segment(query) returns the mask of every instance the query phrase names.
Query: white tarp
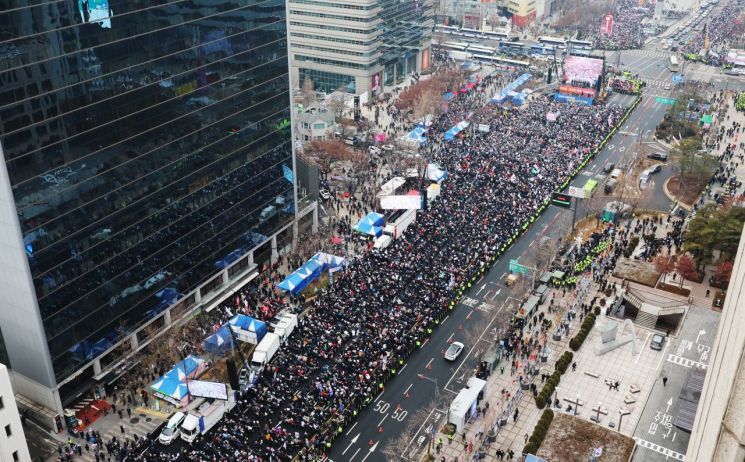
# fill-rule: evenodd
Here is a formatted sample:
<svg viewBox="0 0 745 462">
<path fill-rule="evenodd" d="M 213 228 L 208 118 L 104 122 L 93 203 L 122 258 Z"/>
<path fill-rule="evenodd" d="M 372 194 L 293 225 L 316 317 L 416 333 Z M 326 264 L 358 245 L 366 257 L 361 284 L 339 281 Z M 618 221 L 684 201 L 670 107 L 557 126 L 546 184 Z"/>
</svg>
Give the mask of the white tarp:
<svg viewBox="0 0 745 462">
<path fill-rule="evenodd" d="M 380 196 L 380 205 L 382 209 L 391 210 L 408 209 L 410 210 L 421 209 L 421 195 L 412 195 L 408 194 L 406 195 L 394 195 Z"/>
<path fill-rule="evenodd" d="M 466 422 L 475 414 L 479 394 L 485 387 L 486 381 L 474 377 L 470 377 L 468 381 L 466 387 L 462 389 L 451 403 L 448 415 L 448 423 L 453 423 L 456 427 L 456 433 L 463 433 Z"/>
</svg>

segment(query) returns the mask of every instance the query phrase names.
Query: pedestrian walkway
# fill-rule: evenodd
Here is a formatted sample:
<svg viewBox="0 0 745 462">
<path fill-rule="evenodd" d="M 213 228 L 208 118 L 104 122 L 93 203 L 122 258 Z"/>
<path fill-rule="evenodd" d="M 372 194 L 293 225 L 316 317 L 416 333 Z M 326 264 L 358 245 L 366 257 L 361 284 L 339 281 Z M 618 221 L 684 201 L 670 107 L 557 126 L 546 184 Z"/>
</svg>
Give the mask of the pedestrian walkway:
<svg viewBox="0 0 745 462">
<path fill-rule="evenodd" d="M 578 332 L 582 318 L 577 315 L 583 302 L 589 301 L 600 288 L 587 277 L 587 290 L 581 290 L 581 283 L 576 290 L 552 289 L 551 294 L 536 312 L 536 316 L 542 315 L 554 321 L 544 340 L 549 352 L 547 361 L 541 364 L 539 373 L 530 380 L 526 371 L 522 366 L 510 374 L 511 360 L 508 356 L 501 360 L 500 366 L 488 379 L 484 401 L 490 403 L 489 411 L 466 425 L 465 438 L 461 435 L 456 437 L 452 443 L 442 447 L 440 451 L 448 461 L 453 460 L 465 461 L 470 460 L 471 454 L 477 450 L 480 437 L 496 424 L 498 420 L 504 419 L 505 425 L 500 427 L 496 441 L 487 448 L 484 461 L 497 461 L 497 450 L 507 452 L 512 450 L 518 460 L 526 441 L 526 436 L 530 436 L 543 411 L 537 408 L 530 387 L 522 391 L 520 386 L 521 376 L 528 383 L 534 383 L 539 392 L 543 386 L 542 374 L 549 375 L 555 371 L 554 366 L 559 357 L 568 349 L 568 341 Z M 559 341 L 553 340 L 552 333 L 561 320 L 566 320 L 567 311 L 575 314 L 569 324 L 568 334 L 563 335 Z M 447 435 L 441 434 L 437 436 L 444 441 L 448 441 Z M 523 359 L 517 358 L 522 363 Z"/>
</svg>

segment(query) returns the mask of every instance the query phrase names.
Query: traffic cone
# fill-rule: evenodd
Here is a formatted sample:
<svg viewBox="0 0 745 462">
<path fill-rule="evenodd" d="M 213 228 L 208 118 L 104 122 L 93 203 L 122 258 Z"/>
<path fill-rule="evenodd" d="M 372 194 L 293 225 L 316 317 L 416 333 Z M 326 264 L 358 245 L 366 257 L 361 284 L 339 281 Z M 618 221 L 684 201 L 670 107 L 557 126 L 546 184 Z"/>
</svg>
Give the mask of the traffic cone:
<svg viewBox="0 0 745 462">
<path fill-rule="evenodd" d="M 406 392 L 404 395 L 406 399 L 410 398 L 410 396 L 409 392 Z"/>
<path fill-rule="evenodd" d="M 374 443 L 372 439 L 370 439 L 368 443 L 369 446 L 372 446 Z"/>
<path fill-rule="evenodd" d="M 378 430 L 379 433 L 382 433 L 384 431 L 382 426 L 380 426 Z"/>
</svg>

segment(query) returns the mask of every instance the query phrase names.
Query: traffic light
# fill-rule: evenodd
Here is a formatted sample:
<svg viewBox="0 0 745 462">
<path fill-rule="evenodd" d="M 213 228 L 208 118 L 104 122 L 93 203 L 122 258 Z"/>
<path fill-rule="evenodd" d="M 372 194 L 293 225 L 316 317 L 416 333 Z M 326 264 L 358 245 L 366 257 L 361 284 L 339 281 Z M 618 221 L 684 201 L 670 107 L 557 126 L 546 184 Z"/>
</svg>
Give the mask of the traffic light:
<svg viewBox="0 0 745 462">
<path fill-rule="evenodd" d="M 568 209 L 571 208 L 571 198 L 568 194 L 558 193 L 552 193 L 551 200 L 551 204 Z"/>
</svg>

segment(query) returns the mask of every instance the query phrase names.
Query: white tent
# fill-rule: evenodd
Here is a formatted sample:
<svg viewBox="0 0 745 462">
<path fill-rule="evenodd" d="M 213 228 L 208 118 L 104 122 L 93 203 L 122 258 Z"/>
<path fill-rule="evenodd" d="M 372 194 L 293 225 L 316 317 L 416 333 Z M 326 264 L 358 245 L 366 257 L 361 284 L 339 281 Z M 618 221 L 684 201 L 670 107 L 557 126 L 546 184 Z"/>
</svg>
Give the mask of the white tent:
<svg viewBox="0 0 745 462">
<path fill-rule="evenodd" d="M 462 389 L 451 403 L 448 416 L 448 423 L 456 425 L 456 433 L 463 433 L 466 422 L 475 414 L 478 401 L 479 394 L 485 387 L 486 381 L 474 377 L 470 377 L 466 386 Z"/>
</svg>

